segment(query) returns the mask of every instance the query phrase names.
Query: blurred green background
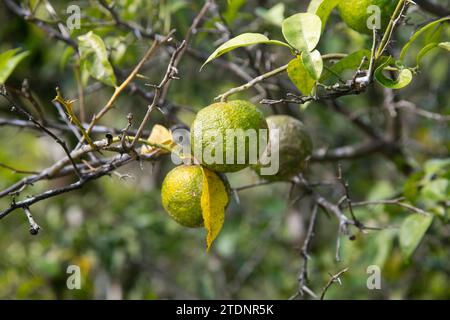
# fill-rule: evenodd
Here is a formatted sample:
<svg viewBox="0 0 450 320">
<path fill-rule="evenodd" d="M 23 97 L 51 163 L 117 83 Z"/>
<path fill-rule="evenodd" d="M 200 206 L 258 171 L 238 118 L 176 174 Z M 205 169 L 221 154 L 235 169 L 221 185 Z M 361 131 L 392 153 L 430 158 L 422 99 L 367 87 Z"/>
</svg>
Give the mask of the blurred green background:
<svg viewBox="0 0 450 320">
<path fill-rule="evenodd" d="M 297 278 L 302 261 L 299 253 L 311 211 L 311 203 L 307 196 L 295 202 L 288 198 L 290 184 L 278 183 L 239 192 L 240 205 L 233 200 L 227 211 L 224 227 L 209 253 L 205 253 L 205 230 L 182 228 L 168 217 L 161 207 L 160 187 L 165 174 L 174 166 L 167 156 L 156 162 L 133 163 L 117 171 L 132 175 L 124 180 L 113 174 L 88 184 L 82 189 L 36 204 L 30 208 L 42 229 L 38 236 L 30 236 L 25 215 L 19 209 L 0 221 L 0 299 L 165 299 L 169 298 L 240 299 L 287 299 L 298 290 Z M 404 112 L 402 141 L 410 161 L 418 173 L 413 179 L 398 172 L 394 164 L 379 154 L 342 162 L 343 171 L 349 183 L 353 201 L 385 199 L 401 194 L 411 181 L 425 179 L 428 186 L 412 194 L 408 200 L 434 214 L 436 218 L 411 259 L 404 259 L 398 240 L 399 225 L 412 213 L 404 208 L 382 205 L 358 208 L 355 215 L 368 225 L 392 226 L 384 230 L 357 234 L 355 242 L 342 237 L 342 262 L 334 261 L 338 222 L 320 211 L 310 254 L 310 288 L 319 294 L 331 275 L 346 267 L 350 269 L 342 277 L 343 284 L 330 287 L 326 298 L 365 299 L 450 299 L 450 231 L 448 205 L 450 195 L 448 162 L 430 176 L 431 159 L 449 159 L 450 135 L 448 123 L 432 121 Z M 58 120 L 57 112 L 51 102 L 59 85 L 67 97 L 77 98 L 77 89 L 73 70 L 74 60 L 65 44 L 51 39 L 39 28 L 17 17 L 0 2 L 0 52 L 19 47 L 32 53 L 22 62 L 8 81 L 8 85 L 19 88 L 24 78 L 28 79 L 30 87 L 45 108 L 46 118 Z M 180 80 L 173 82 L 167 99 L 183 107 L 175 111 L 176 117 L 153 113 L 151 123 L 160 123 L 169 127 L 178 122 L 190 124 L 197 110 L 211 103 L 216 95 L 244 82 L 213 62 L 199 73 L 202 61 L 186 54 L 180 66 Z M 221 17 L 211 13 L 191 44 L 196 49 L 209 55 L 220 42 L 216 24 L 226 22 L 234 35 L 244 32 L 267 32 L 271 39 L 282 39 L 277 17 L 268 16 L 265 11 L 282 2 L 272 1 L 236 1 L 216 1 Z M 96 1 L 51 1 L 57 12 L 64 18 L 68 4 L 78 4 L 82 11 L 81 29 L 72 31 L 71 38 L 92 30 L 101 35 L 111 53 L 111 61 L 118 68 L 130 71 L 150 45 L 150 40 L 138 39 L 129 32 L 101 22 L 112 20 Z M 116 7 L 124 20 L 152 26 L 154 31 L 163 34 L 175 27 L 177 40 L 182 38 L 204 2 L 181 0 L 117 0 Z M 28 170 L 42 170 L 64 155 L 51 139 L 32 130 L 0 125 L 0 162 Z M 450 115 L 450 78 L 448 53 L 437 50 L 425 58 L 420 71 L 411 85 L 398 93 L 400 97 L 413 102 L 423 110 Z M 300 116 L 312 135 L 315 147 L 337 147 L 363 141 L 363 135 L 348 120 L 321 103 L 312 103 L 305 109 L 290 105 L 289 112 Z M 334 10 L 319 46 L 321 53 L 350 53 L 362 48 L 370 48 L 371 39 L 347 28 Z M 375 84 L 363 95 L 341 98 L 340 102 L 356 113 L 363 113 L 373 126 L 384 127 L 385 115 L 380 109 L 383 102 L 383 88 Z M 131 111 L 136 119 L 142 119 L 148 104 L 137 96 L 125 93 L 119 99 L 114 110 L 102 120 L 102 124 L 121 129 L 127 125 L 126 115 Z M 312 163 L 306 175 L 312 182 L 332 182 L 317 189 L 331 200 L 338 201 L 344 192 L 336 181 L 337 163 Z M 432 16 L 418 9 L 411 9 L 407 25 L 400 29 L 391 50 L 398 55 L 396 44 L 404 44 L 418 25 L 430 21 Z M 99 86 L 91 79 L 87 86 L 86 107 L 89 116 L 105 104 L 112 92 L 110 88 Z M 168 54 L 163 51 L 142 72 L 148 79 L 137 79 L 139 84 L 159 82 L 168 62 Z M 76 177 L 71 176 L 50 181 L 40 182 L 27 189 L 19 198 L 73 182 Z M 258 51 L 271 58 L 276 66 L 287 63 L 291 57 L 285 48 L 258 47 Z M 382 290 L 368 290 L 366 267 L 374 264 L 380 266 L 382 273 Z M 233 188 L 258 182 L 257 176 L 249 169 L 228 175 Z M 68 265 L 80 265 L 82 275 L 81 290 L 69 290 L 66 285 Z M 0 167 L 0 187 L 1 191 L 24 176 Z M 283 1 L 284 17 L 305 10 L 309 1 Z M 256 50 L 239 50 L 225 58 L 238 64 L 249 55 L 257 59 Z M 14 118 L 5 101 L 0 100 L 0 118 Z M 267 115 L 284 110 L 257 105 Z M 12 198 L 0 198 L 0 209 L 6 209 Z M 64 137 L 73 148 L 76 139 L 65 132 Z M 450 31 L 446 27 L 441 38 L 449 40 Z M 243 98 L 252 98 L 253 91 L 239 95 Z M 43 6 L 39 15 L 49 19 Z M 448 9 L 449 1 L 437 1 Z M 276 99 L 284 95 L 274 90 Z M 287 82 L 287 76 L 278 77 Z"/>
</svg>

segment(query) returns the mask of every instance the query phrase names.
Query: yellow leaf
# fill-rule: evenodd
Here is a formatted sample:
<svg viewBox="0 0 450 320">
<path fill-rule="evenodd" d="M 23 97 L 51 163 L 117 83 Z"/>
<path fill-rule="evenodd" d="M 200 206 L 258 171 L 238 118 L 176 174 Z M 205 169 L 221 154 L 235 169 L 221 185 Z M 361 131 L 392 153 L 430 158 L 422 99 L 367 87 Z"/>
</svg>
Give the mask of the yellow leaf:
<svg viewBox="0 0 450 320">
<path fill-rule="evenodd" d="M 207 231 L 207 237 L 206 241 L 207 247 L 207 252 L 209 251 L 213 242 L 219 233 L 223 225 L 225 216 L 225 209 L 229 200 L 227 191 L 224 184 L 218 175 L 211 171 L 203 167 L 202 166 L 203 179 L 202 186 L 201 205 L 204 224 Z"/>
<path fill-rule="evenodd" d="M 161 125 L 157 124 L 153 126 L 151 133 L 148 139 L 149 143 L 172 146 L 171 145 L 173 144 L 173 140 L 171 132 L 166 128 Z M 144 145 L 141 150 L 141 154 L 148 154 L 159 148 L 150 146 Z M 161 150 L 161 153 L 170 153 L 166 150 Z"/>
</svg>

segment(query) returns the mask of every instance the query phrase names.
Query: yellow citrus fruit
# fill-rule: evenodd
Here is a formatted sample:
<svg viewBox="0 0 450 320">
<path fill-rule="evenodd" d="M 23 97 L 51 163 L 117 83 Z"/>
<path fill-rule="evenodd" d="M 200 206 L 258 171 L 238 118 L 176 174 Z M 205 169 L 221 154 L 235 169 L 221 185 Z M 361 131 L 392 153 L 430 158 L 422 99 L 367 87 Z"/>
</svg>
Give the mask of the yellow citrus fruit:
<svg viewBox="0 0 450 320">
<path fill-rule="evenodd" d="M 184 226 L 193 228 L 203 226 L 203 219 L 201 205 L 201 199 L 203 178 L 202 168 L 198 165 L 183 165 L 174 168 L 167 174 L 163 182 L 161 191 L 162 203 L 165 210 L 175 221 Z M 216 185 L 222 184 L 220 187 L 223 188 L 223 180 L 216 174 L 212 172 L 210 182 L 210 188 L 215 189 L 220 188 Z M 208 170 L 204 168 L 203 170 Z"/>
<path fill-rule="evenodd" d="M 277 173 L 273 175 L 263 175 L 262 177 L 268 180 L 274 181 L 281 180 L 288 180 L 300 172 L 304 169 L 305 160 L 311 155 L 313 147 L 311 138 L 301 121 L 290 116 L 284 115 L 274 115 L 266 118 L 270 133 L 269 138 L 269 145 L 262 156 L 262 158 L 269 156 L 271 151 L 276 150 L 273 146 L 278 145 L 279 159 L 279 169 Z M 262 165 L 258 165 L 251 167 L 259 174 L 261 174 Z M 277 137 L 274 129 L 278 129 L 278 140 Z M 273 162 L 273 154 L 271 157 Z"/>
<path fill-rule="evenodd" d="M 377 30 L 379 34 L 384 31 L 388 24 L 391 16 L 395 10 L 398 0 L 342 0 L 338 5 L 338 9 L 343 20 L 348 26 L 358 32 L 371 35 L 373 33 L 372 29 L 369 29 L 367 23 L 368 19 L 373 16 L 376 12 L 380 13 L 380 24 L 381 30 Z M 379 8 L 379 11 L 374 10 L 369 6 L 375 6 Z"/>
<path fill-rule="evenodd" d="M 249 166 L 250 162 L 256 163 L 259 153 L 260 143 L 260 135 L 265 134 L 266 142 L 268 137 L 267 125 L 263 115 L 254 105 L 246 101 L 239 100 L 215 103 L 199 111 L 191 127 L 191 145 L 194 155 L 204 166 L 213 171 L 220 172 L 235 172 L 243 169 Z M 252 132 L 256 141 L 250 143 L 246 136 L 247 132 Z M 230 133 L 236 135 L 231 137 Z M 267 129 L 261 132 L 260 129 Z M 261 146 L 261 151 L 262 149 L 266 146 Z"/>
</svg>

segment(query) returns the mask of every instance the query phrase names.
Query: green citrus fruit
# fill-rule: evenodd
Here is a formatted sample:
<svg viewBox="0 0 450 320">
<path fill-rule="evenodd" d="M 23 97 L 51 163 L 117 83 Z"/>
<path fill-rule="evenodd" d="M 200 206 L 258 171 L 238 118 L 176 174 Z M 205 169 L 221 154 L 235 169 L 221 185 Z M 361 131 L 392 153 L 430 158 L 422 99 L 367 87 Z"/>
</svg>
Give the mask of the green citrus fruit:
<svg viewBox="0 0 450 320">
<path fill-rule="evenodd" d="M 371 35 L 373 31 L 367 27 L 368 18 L 373 16 L 376 11 L 371 10 L 370 6 L 377 6 L 380 10 L 381 17 L 380 18 L 380 24 L 381 30 L 377 30 L 379 33 L 384 31 L 388 24 L 391 16 L 395 10 L 398 0 L 343 0 L 338 4 L 338 9 L 343 20 L 349 27 L 359 32 Z"/>
<path fill-rule="evenodd" d="M 252 104 L 246 101 L 239 100 L 215 103 L 199 111 L 191 127 L 191 146 L 195 158 L 201 162 L 204 166 L 213 171 L 220 172 L 235 172 L 248 167 L 250 163 L 256 163 L 258 158 L 260 145 L 260 135 L 266 134 L 266 142 L 268 134 L 266 122 L 262 113 Z M 248 139 L 253 133 L 254 142 Z M 266 146 L 261 146 L 261 150 L 265 147 Z M 262 131 L 259 129 L 267 129 Z"/>
<path fill-rule="evenodd" d="M 163 207 L 166 211 L 175 221 L 184 226 L 193 228 L 203 226 L 203 219 L 201 207 L 201 200 L 203 177 L 202 168 L 198 165 L 183 165 L 174 168 L 167 174 L 163 182 L 161 193 Z M 216 189 L 215 185 L 223 183 L 220 177 L 216 174 L 212 172 L 210 183 L 210 189 Z"/>
<path fill-rule="evenodd" d="M 274 157 L 270 155 L 271 150 L 277 150 L 273 147 L 278 144 L 279 160 L 279 168 L 277 173 L 273 175 L 263 175 L 262 177 L 268 180 L 274 181 L 281 180 L 288 180 L 300 172 L 304 169 L 305 159 L 311 155 L 313 147 L 311 138 L 309 134 L 306 130 L 302 122 L 290 116 L 284 115 L 275 115 L 266 118 L 270 133 L 269 140 L 269 146 L 264 152 L 261 158 L 269 156 L 274 160 Z M 260 164 L 252 167 L 258 174 L 261 174 L 261 168 L 264 167 Z M 278 139 L 276 139 L 276 133 L 274 129 L 278 129 Z"/>
</svg>

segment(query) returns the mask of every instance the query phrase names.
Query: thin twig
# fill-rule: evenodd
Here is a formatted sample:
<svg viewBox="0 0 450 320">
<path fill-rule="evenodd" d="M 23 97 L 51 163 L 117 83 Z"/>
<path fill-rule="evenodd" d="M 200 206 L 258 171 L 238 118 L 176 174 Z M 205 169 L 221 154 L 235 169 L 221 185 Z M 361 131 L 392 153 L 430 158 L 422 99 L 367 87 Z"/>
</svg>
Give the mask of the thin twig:
<svg viewBox="0 0 450 320">
<path fill-rule="evenodd" d="M 311 241 L 314 236 L 314 229 L 317 217 L 318 207 L 316 203 L 313 207 L 310 219 L 306 236 L 300 252 L 303 259 L 303 264 L 300 271 L 299 276 L 299 286 L 298 291 L 302 296 L 308 281 L 308 260 L 310 259 L 309 252 L 308 254 Z"/>
<path fill-rule="evenodd" d="M 174 31 L 173 29 L 167 36 L 160 40 L 155 40 L 151 46 L 147 51 L 144 56 L 125 80 L 121 84 L 120 86 L 116 87 L 114 93 L 104 107 L 95 115 L 91 121 L 87 130 L 86 131 L 88 135 L 91 132 L 94 126 L 113 106 L 115 102 L 121 93 L 127 86 L 136 76 L 143 65 L 155 52 L 158 47 L 162 44 L 170 40 Z"/>
<path fill-rule="evenodd" d="M 244 190 L 253 188 L 270 184 L 272 184 L 275 182 L 273 181 L 259 181 L 259 182 L 252 184 L 239 187 L 235 188 L 232 189 L 237 192 Z"/>
<path fill-rule="evenodd" d="M 348 208 L 352 218 L 355 223 L 356 226 L 358 227 L 360 223 L 356 218 L 353 210 L 352 201 L 349 195 L 349 185 L 347 181 L 345 181 L 342 172 L 342 167 L 340 163 L 338 163 L 338 180 L 341 184 L 344 190 L 345 194 L 345 199 L 347 203 Z"/>
<path fill-rule="evenodd" d="M 73 159 L 65 141 L 61 139 L 49 130 L 33 117 L 29 112 L 15 104 L 6 92 L 4 92 L 0 87 L 0 93 L 11 105 L 12 111 L 16 110 L 27 117 L 31 121 L 41 130 L 51 137 L 54 141 L 60 145 L 66 154 L 68 158 L 74 167 L 75 172 L 80 179 L 82 178 L 82 175 L 78 169 Z"/>
<path fill-rule="evenodd" d="M 13 172 L 13 173 L 24 174 L 36 174 L 39 172 L 34 171 L 24 170 L 15 168 L 11 166 L 1 163 L 0 162 L 0 167 L 7 169 Z"/>
<path fill-rule="evenodd" d="M 406 203 L 402 201 L 406 199 L 404 197 L 400 197 L 400 198 L 393 199 L 379 200 L 365 201 L 357 202 L 353 202 L 353 206 L 360 206 L 381 205 L 397 205 L 403 207 L 419 214 L 427 216 L 431 215 L 431 213 L 407 203 Z"/>
<path fill-rule="evenodd" d="M 328 290 L 333 283 L 337 283 L 341 284 L 341 282 L 340 278 L 344 273 L 348 271 L 349 268 L 345 268 L 343 269 L 334 275 L 330 275 L 331 278 L 330 279 L 324 288 L 320 297 L 320 300 L 323 300 Z"/>
<path fill-rule="evenodd" d="M 155 87 L 155 93 L 153 99 L 152 104 L 148 106 L 148 109 L 139 127 L 135 137 L 130 146 L 130 148 L 134 148 L 134 147 L 141 136 L 144 129 L 150 119 L 150 116 L 154 108 L 158 108 L 157 107 L 160 97 L 162 90 L 177 74 L 177 70 L 174 65 L 177 57 L 182 51 L 186 44 L 187 43 L 183 41 L 182 43 L 175 51 L 172 55 L 171 59 L 168 65 L 167 70 L 164 76 L 159 85 Z"/>
</svg>

